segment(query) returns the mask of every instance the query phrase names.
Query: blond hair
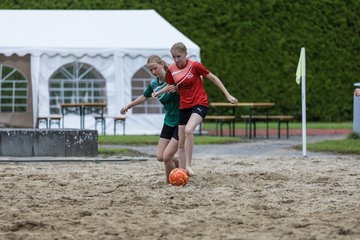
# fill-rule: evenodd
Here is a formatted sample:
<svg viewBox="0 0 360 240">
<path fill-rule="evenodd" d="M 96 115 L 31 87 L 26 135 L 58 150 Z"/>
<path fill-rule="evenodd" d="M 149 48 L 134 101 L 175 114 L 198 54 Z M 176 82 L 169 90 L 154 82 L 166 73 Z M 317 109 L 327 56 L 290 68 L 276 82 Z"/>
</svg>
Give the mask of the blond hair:
<svg viewBox="0 0 360 240">
<path fill-rule="evenodd" d="M 156 55 L 152 55 L 148 58 L 147 63 L 147 64 L 156 63 L 163 66 L 165 71 L 169 70 L 168 69 L 167 63 L 158 56 Z"/>
<path fill-rule="evenodd" d="M 170 52 L 173 52 L 177 51 L 181 53 L 187 53 L 187 49 L 185 45 L 182 42 L 178 42 L 174 44 L 171 49 Z"/>
</svg>

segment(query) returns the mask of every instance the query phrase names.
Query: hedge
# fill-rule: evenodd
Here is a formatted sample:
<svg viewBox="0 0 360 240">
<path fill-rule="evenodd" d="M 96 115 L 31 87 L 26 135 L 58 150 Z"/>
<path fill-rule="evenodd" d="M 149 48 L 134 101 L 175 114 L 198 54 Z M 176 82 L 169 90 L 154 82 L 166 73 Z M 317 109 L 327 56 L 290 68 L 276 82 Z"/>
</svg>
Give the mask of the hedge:
<svg viewBox="0 0 360 240">
<path fill-rule="evenodd" d="M 356 0 L 218 0 L 185 0 L 181 1 L 151 0 L 70 0 L 56 1 L 44 0 L 40 1 L 30 0 L 2 0 L 0 4 L 1 9 L 154 9 L 173 25 L 200 46 L 202 63 L 222 80 L 229 91 L 241 101 L 272 101 L 276 103 L 276 112 L 298 114 L 301 110 L 301 87 L 295 83 L 295 74 L 301 47 L 306 47 L 307 81 L 307 116 L 310 121 L 347 121 L 352 119 L 354 82 L 359 82 L 360 64 L 359 28 L 360 24 L 360 1 Z M 205 80 L 205 84 L 210 101 L 225 101 L 224 97 L 213 84 Z M 156 25 L 153 32 L 156 34 Z"/>
</svg>

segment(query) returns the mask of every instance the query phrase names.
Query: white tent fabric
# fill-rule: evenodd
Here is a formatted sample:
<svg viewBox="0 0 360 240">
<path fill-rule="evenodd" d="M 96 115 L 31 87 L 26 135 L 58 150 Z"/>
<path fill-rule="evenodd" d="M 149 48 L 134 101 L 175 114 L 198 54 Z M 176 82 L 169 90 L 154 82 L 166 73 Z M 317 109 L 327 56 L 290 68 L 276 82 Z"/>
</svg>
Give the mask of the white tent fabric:
<svg viewBox="0 0 360 240">
<path fill-rule="evenodd" d="M 34 120 L 38 116 L 49 115 L 49 93 L 48 84 L 50 76 L 58 69 L 65 64 L 76 61 L 88 63 L 96 68 L 106 80 L 107 100 L 107 114 L 111 116 L 118 116 L 120 108 L 131 101 L 131 78 L 138 70 L 146 64 L 146 59 L 153 54 L 157 54 L 170 64 L 172 60 L 169 50 L 175 42 L 182 42 L 188 47 L 188 56 L 200 62 L 200 48 L 193 42 L 170 24 L 154 10 L 19 10 L 0 10 L 0 22 L 2 22 L 2 32 L 0 38 L 0 53 L 9 56 L 16 54 L 20 56 L 31 54 L 31 68 Z M 127 115 L 126 128 L 126 134 L 158 134 L 161 130 L 163 119 L 163 114 L 133 114 L 130 110 Z M 79 121 L 77 117 L 65 116 L 65 127 L 79 127 Z M 86 128 L 94 128 L 94 120 L 89 117 L 85 120 Z M 111 134 L 112 122 L 108 121 L 107 130 Z"/>
</svg>

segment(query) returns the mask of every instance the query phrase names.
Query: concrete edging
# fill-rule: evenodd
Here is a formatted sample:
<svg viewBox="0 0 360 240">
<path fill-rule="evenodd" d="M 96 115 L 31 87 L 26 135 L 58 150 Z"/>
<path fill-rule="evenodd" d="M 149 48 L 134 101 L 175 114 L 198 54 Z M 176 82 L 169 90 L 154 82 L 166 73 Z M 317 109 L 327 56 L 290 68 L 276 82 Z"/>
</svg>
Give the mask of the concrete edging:
<svg viewBox="0 0 360 240">
<path fill-rule="evenodd" d="M 97 156 L 98 152 L 98 132 L 94 130 L 66 129 L 0 129 L 0 156 L 19 157 L 25 157 L 48 156 L 56 157 L 85 156 L 91 157 L 92 156 Z"/>
</svg>

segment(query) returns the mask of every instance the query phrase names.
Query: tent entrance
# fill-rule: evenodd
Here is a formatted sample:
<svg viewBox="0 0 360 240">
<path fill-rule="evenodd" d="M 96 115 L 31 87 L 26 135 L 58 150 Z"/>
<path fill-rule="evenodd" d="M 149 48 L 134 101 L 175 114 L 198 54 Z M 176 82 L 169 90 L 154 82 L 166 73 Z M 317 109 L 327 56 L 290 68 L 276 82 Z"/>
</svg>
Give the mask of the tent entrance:
<svg viewBox="0 0 360 240">
<path fill-rule="evenodd" d="M 32 86 L 31 82 L 30 65 L 30 55 L 21 56 L 15 55 L 7 56 L 0 54 L 0 127 L 20 127 L 18 128 L 32 127 L 33 125 Z"/>
</svg>

